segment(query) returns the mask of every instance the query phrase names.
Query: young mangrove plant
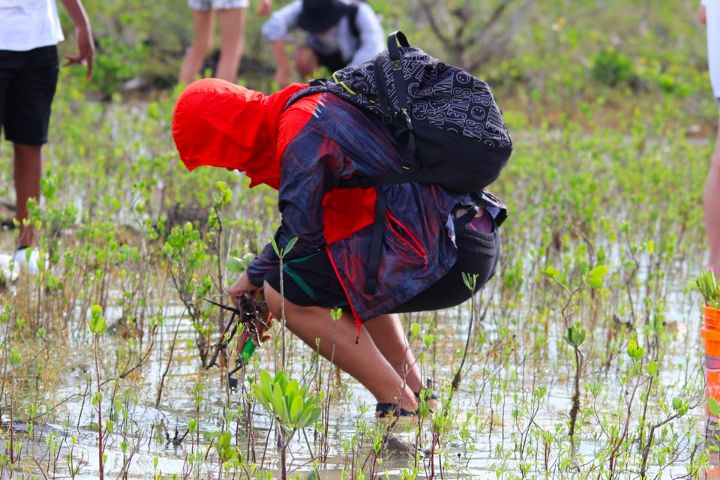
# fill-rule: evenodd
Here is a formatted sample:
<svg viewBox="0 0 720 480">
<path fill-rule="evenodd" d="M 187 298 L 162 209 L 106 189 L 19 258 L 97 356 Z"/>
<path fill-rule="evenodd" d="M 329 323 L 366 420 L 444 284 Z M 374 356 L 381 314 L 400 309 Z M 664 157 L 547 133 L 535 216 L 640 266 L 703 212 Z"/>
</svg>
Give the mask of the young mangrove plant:
<svg viewBox="0 0 720 480">
<path fill-rule="evenodd" d="M 703 296 L 705 305 L 712 308 L 720 309 L 720 283 L 716 277 L 714 271 L 708 270 L 704 272 L 696 279 L 695 284 L 697 291 Z"/>
<path fill-rule="evenodd" d="M 93 336 L 93 345 L 96 379 L 96 391 L 92 398 L 92 403 L 97 412 L 98 434 L 98 449 L 99 471 L 99 479 L 104 480 L 104 463 L 105 459 L 103 437 L 103 427 L 102 404 L 103 396 L 101 387 L 99 353 L 99 338 L 106 333 L 108 326 L 102 312 L 102 308 L 98 305 L 93 305 L 91 309 L 89 323 L 89 329 Z"/>
<path fill-rule="evenodd" d="M 264 408 L 267 412 L 271 414 L 279 426 L 278 430 L 280 455 L 280 473 L 283 480 L 287 479 L 286 451 L 289 443 L 296 431 L 313 424 L 320 416 L 321 412 L 320 401 L 318 397 L 309 395 L 306 387 L 300 387 L 297 381 L 293 379 L 288 379 L 283 371 L 278 372 L 273 378 L 267 370 L 260 370 L 259 379 L 252 386 L 252 394 Z"/>
</svg>

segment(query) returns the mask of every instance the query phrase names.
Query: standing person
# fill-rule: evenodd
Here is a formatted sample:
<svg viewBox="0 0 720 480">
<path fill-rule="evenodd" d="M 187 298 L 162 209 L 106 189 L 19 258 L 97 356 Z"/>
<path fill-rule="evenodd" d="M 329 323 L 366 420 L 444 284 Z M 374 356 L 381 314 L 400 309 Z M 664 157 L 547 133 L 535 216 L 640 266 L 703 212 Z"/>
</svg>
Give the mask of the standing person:
<svg viewBox="0 0 720 480">
<path fill-rule="evenodd" d="M 703 202 L 704 208 L 704 214 L 710 254 L 709 265 L 716 273 L 720 273 L 720 126 L 719 124 L 715 148 L 705 186 Z M 720 0 L 703 0 L 700 9 L 699 15 L 701 23 L 705 24 L 707 29 L 708 61 L 712 87 L 714 95 L 720 106 Z"/>
<path fill-rule="evenodd" d="M 277 245 L 284 248 L 293 237 L 298 240 L 284 260 L 283 277 L 284 310 L 287 327 L 303 341 L 363 384 L 377 398 L 376 415 L 390 414 L 414 415 L 423 385 L 418 367 L 397 313 L 440 309 L 460 304 L 472 295 L 462 274 L 477 274 L 476 292 L 495 272 L 499 254 L 499 243 L 496 228 L 506 215 L 504 204 L 482 189 L 469 194 L 457 193 L 434 183 L 379 184 L 372 187 L 342 185 L 346 179 L 401 172 L 404 160 L 394 139 L 385 132 L 383 123 L 329 92 L 305 96 L 286 108 L 289 100 L 306 86 L 294 84 L 269 96 L 218 80 L 208 79 L 190 84 L 178 100 L 173 117 L 173 135 L 182 161 L 189 170 L 205 165 L 243 171 L 251 178 L 251 186 L 263 183 L 279 190 L 281 225 L 276 234 Z M 235 302 L 242 293 L 262 287 L 269 310 L 278 319 L 281 314 L 279 259 L 269 243 L 227 292 Z M 488 90 L 483 120 L 473 125 L 487 134 L 486 141 L 503 145 L 501 164 L 487 175 L 494 179 L 509 155 L 510 142 L 497 109 Z M 384 198 L 378 270 L 370 275 L 372 261 L 378 198 Z M 335 323 L 330 316 L 330 308 L 341 308 L 344 314 Z M 448 142 L 443 150 L 452 155 L 462 153 Z M 473 156 L 472 160 L 490 167 L 490 160 Z M 467 182 L 468 173 L 452 174 Z"/>
<path fill-rule="evenodd" d="M 24 265 L 27 260 L 28 271 L 37 273 L 37 250 L 27 248 L 37 246 L 37 238 L 35 230 L 27 224 L 27 202 L 31 197 L 39 201 L 42 170 L 42 145 L 47 142 L 51 105 L 55 92 L 59 67 L 57 43 L 64 39 L 56 7 L 55 0 L 3 0 L 0 4 L 0 124 L 7 140 L 13 143 L 14 179 L 16 194 L 16 218 L 19 224 L 19 233 L 15 258 L 16 265 Z M 86 66 L 88 81 L 92 74 L 94 47 L 90 23 L 80 0 L 63 0 L 62 2 L 74 24 L 78 50 L 78 55 L 66 55 L 66 65 L 81 64 Z"/>
<path fill-rule="evenodd" d="M 303 45 L 296 49 L 294 58 L 295 68 L 301 80 L 308 79 L 320 65 L 326 67 L 333 72 L 347 66 L 356 66 L 371 59 L 385 48 L 383 31 L 378 18 L 371 6 L 364 2 L 350 3 L 340 0 L 296 0 L 274 13 L 262 28 L 262 34 L 271 44 L 272 52 L 277 64 L 275 80 L 281 88 L 290 84 L 291 71 L 290 62 L 286 49 L 289 32 L 297 28 L 307 33 Z"/>
<path fill-rule="evenodd" d="M 213 45 L 214 27 L 214 12 L 216 11 L 220 27 L 221 38 L 220 55 L 216 73 L 216 77 L 235 83 L 244 48 L 244 38 L 246 19 L 246 10 L 249 4 L 249 0 L 188 0 L 189 5 L 192 10 L 194 33 L 193 43 L 187 51 L 182 63 L 178 82 L 186 84 L 192 82 L 200 70 L 206 57 Z M 261 0 L 259 12 L 267 15 L 270 11 L 271 0 Z"/>
</svg>

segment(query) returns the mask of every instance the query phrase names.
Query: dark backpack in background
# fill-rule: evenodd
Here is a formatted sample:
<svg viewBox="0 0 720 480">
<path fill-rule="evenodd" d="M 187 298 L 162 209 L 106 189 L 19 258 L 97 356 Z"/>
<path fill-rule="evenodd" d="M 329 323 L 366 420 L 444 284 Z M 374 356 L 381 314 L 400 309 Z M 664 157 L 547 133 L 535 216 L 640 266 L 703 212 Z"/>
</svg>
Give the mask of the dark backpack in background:
<svg viewBox="0 0 720 480">
<path fill-rule="evenodd" d="M 330 92 L 361 109 L 368 114 L 378 117 L 395 139 L 403 159 L 401 167 L 402 173 L 394 172 L 372 177 L 355 177 L 342 182 L 341 186 L 375 186 L 403 183 L 434 183 L 454 192 L 465 193 L 478 192 L 498 178 L 512 151 L 512 144 L 501 113 L 487 84 L 460 68 L 446 64 L 410 45 L 402 32 L 394 32 L 388 36 L 388 50 L 360 66 L 344 68 L 335 72 L 330 79 L 313 81 L 308 88 L 298 93 L 289 100 L 288 106 L 303 97 L 321 92 Z M 369 259 L 367 293 L 373 293 L 376 287 L 386 210 L 386 200 L 378 187 L 373 238 Z"/>
<path fill-rule="evenodd" d="M 352 34 L 355 40 L 357 45 L 359 46 L 361 42 L 361 33 L 357 25 L 356 20 L 358 14 L 359 6 L 356 2 L 352 4 L 348 5 L 348 13 L 346 14 L 351 34 Z"/>
</svg>

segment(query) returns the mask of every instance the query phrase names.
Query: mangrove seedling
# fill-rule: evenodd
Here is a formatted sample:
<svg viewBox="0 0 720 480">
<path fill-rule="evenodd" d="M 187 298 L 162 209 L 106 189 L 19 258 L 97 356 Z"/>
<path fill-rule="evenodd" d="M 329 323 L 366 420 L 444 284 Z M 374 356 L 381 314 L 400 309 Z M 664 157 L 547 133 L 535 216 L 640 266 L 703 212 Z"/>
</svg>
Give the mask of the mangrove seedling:
<svg viewBox="0 0 720 480">
<path fill-rule="evenodd" d="M 707 270 L 700 275 L 696 280 L 695 284 L 697 289 L 702 294 L 706 306 L 720 309 L 720 284 L 712 270 Z"/>
<path fill-rule="evenodd" d="M 288 380 L 284 371 L 279 372 L 273 377 L 264 369 L 260 371 L 258 382 L 252 385 L 252 394 L 268 412 L 273 416 L 280 426 L 278 430 L 280 451 L 281 476 L 283 480 L 287 478 L 286 461 L 286 450 L 290 440 L 295 432 L 312 424 L 319 418 L 321 411 L 319 397 L 308 395 L 307 388 L 299 386 L 298 382 L 294 379 Z"/>
</svg>

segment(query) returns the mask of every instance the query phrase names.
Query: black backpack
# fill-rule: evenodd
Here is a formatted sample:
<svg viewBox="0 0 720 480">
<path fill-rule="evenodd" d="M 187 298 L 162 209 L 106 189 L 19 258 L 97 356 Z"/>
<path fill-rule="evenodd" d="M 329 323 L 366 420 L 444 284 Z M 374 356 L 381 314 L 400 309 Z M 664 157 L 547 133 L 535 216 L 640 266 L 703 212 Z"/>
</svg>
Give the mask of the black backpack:
<svg viewBox="0 0 720 480">
<path fill-rule="evenodd" d="M 402 183 L 436 183 L 449 190 L 461 193 L 479 192 L 496 179 L 507 162 L 512 150 L 512 143 L 501 113 L 487 84 L 460 68 L 445 64 L 416 47 L 410 46 L 405 35 L 398 31 L 388 36 L 388 50 L 360 66 L 344 68 L 335 72 L 330 79 L 312 81 L 309 87 L 291 97 L 287 106 L 303 97 L 320 92 L 330 92 L 373 116 L 377 117 L 394 137 L 403 158 L 402 173 L 393 172 L 375 177 L 356 177 L 342 182 L 341 186 L 374 186 Z M 367 293 L 373 293 L 375 289 L 385 220 L 386 200 L 378 188 L 373 237 L 369 259 Z"/>
</svg>

